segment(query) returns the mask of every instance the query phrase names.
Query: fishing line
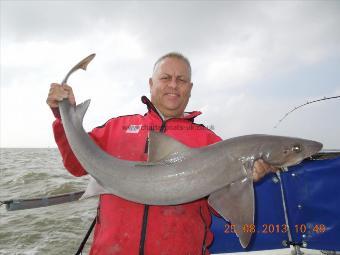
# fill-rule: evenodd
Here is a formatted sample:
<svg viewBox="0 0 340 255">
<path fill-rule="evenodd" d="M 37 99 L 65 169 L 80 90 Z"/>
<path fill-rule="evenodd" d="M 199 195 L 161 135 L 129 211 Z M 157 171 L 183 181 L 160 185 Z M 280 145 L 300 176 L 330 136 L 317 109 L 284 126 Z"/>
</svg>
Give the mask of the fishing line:
<svg viewBox="0 0 340 255">
<path fill-rule="evenodd" d="M 301 105 L 295 107 L 284 115 L 278 122 L 274 127 L 275 128 L 277 128 L 282 121 L 290 114 L 300 108 L 309 104 L 310 104 L 321 101 L 328 100 L 332 99 L 339 98 L 340 96 L 334 96 L 332 97 L 323 97 L 323 98 L 311 101 L 307 101 L 307 102 Z"/>
</svg>

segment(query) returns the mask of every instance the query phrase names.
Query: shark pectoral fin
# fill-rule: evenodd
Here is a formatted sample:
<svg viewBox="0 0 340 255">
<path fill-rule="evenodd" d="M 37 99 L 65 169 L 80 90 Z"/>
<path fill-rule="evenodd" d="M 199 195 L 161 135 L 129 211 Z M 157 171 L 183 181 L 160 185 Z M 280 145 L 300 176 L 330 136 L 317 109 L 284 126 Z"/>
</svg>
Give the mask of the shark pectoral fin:
<svg viewBox="0 0 340 255">
<path fill-rule="evenodd" d="M 252 233 L 249 228 L 254 225 L 254 194 L 253 183 L 251 179 L 246 178 L 242 181 L 234 183 L 211 194 L 208 199 L 208 203 L 226 220 L 230 221 L 235 227 L 235 232 L 238 237 L 241 244 L 243 248 L 247 247 L 250 241 Z"/>
<path fill-rule="evenodd" d="M 81 122 L 82 122 L 85 114 L 89 106 L 91 100 L 89 99 L 77 105 L 75 109 L 76 115 Z"/>
<path fill-rule="evenodd" d="M 112 192 L 109 192 L 103 187 L 92 177 L 91 176 L 87 187 L 84 193 L 79 200 L 86 199 L 90 197 L 91 197 L 102 194 L 108 194 Z"/>
<path fill-rule="evenodd" d="M 180 142 L 179 142 L 172 138 L 159 132 L 150 131 L 149 134 L 149 139 L 148 158 L 148 162 L 156 162 L 161 160 L 176 152 L 181 152 L 189 150 L 190 148 Z"/>
</svg>

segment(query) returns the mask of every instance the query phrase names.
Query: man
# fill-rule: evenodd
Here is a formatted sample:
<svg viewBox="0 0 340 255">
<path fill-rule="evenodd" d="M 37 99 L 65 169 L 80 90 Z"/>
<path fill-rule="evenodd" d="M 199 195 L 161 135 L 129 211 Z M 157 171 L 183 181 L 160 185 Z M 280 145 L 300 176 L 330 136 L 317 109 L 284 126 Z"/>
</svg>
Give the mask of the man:
<svg viewBox="0 0 340 255">
<path fill-rule="evenodd" d="M 209 228 L 211 223 L 210 209 L 205 198 L 193 202 L 174 206 L 152 206 L 135 203 L 110 194 L 105 194 L 100 197 L 93 243 L 89 254 L 209 254 L 207 247 L 211 244 L 213 237 Z M 143 95 L 142 102 L 147 105 L 148 111 L 145 115 L 133 115 L 123 116 L 111 119 L 102 126 L 94 129 L 89 133 L 93 140 L 104 150 L 116 157 L 127 160 L 138 161 L 147 161 L 148 143 L 148 130 L 153 130 L 165 133 L 190 147 L 202 147 L 222 140 L 210 130 L 201 125 L 194 124 L 194 118 L 202 113 L 196 111 L 188 113 L 184 112 L 189 100 L 193 84 L 191 80 L 191 67 L 187 58 L 178 53 L 169 53 L 157 60 L 154 66 L 153 74 L 149 81 L 151 102 Z M 85 175 L 86 172 L 75 157 L 67 141 L 58 110 L 58 102 L 67 97 L 71 104 L 76 104 L 71 87 L 65 84 L 61 85 L 53 83 L 47 99 L 47 104 L 51 107 L 56 118 L 53 127 L 56 142 L 61 153 L 65 167 L 75 176 Z M 271 170 L 269 165 L 260 160 L 254 164 L 254 181 L 258 180 Z"/>
</svg>

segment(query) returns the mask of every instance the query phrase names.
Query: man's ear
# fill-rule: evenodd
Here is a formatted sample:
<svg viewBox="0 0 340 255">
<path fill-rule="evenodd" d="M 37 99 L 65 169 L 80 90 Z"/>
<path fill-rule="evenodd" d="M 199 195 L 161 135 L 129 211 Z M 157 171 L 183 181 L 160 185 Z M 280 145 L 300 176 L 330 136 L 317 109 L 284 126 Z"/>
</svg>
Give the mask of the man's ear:
<svg viewBox="0 0 340 255">
<path fill-rule="evenodd" d="M 189 97 L 191 97 L 191 91 L 193 86 L 193 82 L 190 83 L 190 88 Z"/>
<path fill-rule="evenodd" d="M 153 83 L 152 78 L 149 78 L 149 84 L 150 92 L 152 87 L 153 85 Z"/>
</svg>

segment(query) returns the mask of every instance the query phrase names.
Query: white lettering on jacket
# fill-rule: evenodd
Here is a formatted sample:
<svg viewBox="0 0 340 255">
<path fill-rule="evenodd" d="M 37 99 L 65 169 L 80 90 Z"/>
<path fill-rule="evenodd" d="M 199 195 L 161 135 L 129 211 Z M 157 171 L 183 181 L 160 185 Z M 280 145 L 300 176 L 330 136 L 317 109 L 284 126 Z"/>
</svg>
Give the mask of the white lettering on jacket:
<svg viewBox="0 0 340 255">
<path fill-rule="evenodd" d="M 127 128 L 126 133 L 139 133 L 139 132 L 141 129 L 142 125 L 131 125 Z"/>
</svg>

